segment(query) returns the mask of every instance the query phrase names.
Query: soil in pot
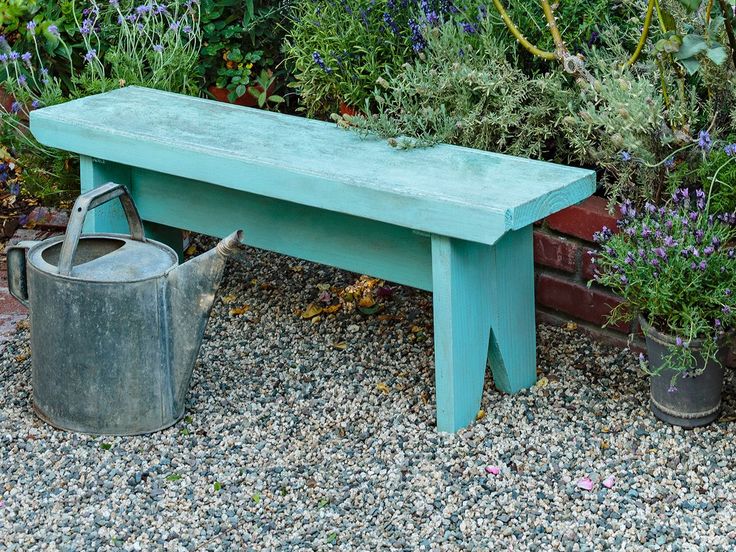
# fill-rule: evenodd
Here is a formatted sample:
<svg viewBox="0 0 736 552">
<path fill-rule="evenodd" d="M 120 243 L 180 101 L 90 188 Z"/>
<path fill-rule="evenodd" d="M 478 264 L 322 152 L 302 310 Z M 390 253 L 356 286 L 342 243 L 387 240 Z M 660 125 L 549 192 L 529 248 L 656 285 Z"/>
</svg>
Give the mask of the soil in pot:
<svg viewBox="0 0 736 552">
<path fill-rule="evenodd" d="M 693 428 L 709 424 L 717 418 L 720 412 L 725 360 L 728 348 L 726 342 L 720 349 L 718 355 L 720 363 L 711 359 L 706 361 L 701 355 L 702 341 L 694 340 L 688 345 L 696 358 L 696 364 L 693 370 L 679 374 L 673 389 L 672 378 L 675 373 L 672 369 L 665 369 L 650 378 L 650 392 L 651 408 L 656 417 L 668 423 L 686 428 Z M 651 371 L 657 371 L 664 363 L 664 359 L 672 348 L 676 346 L 675 338 L 657 331 L 641 318 L 640 323 L 645 337 Z"/>
</svg>

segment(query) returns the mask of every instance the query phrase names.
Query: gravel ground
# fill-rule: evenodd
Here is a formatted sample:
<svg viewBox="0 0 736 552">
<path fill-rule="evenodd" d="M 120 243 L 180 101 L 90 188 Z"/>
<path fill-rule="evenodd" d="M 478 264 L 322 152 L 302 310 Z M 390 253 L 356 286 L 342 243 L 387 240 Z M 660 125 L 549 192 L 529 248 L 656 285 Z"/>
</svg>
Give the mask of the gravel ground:
<svg viewBox="0 0 736 552">
<path fill-rule="evenodd" d="M 355 282 L 355 275 L 264 252 L 252 252 L 248 265 L 229 265 L 193 377 L 186 418 L 158 435 L 133 437 L 96 437 L 59 432 L 41 423 L 31 412 L 30 364 L 27 328 L 0 348 L 0 550 L 225 550 L 232 549 L 275 550 L 498 550 L 599 549 L 733 550 L 736 546 L 736 469 L 733 458 L 734 379 L 728 374 L 724 415 L 709 428 L 685 431 L 656 422 L 647 407 L 647 382 L 637 374 L 634 355 L 593 343 L 577 331 L 545 326 L 539 327 L 538 364 L 544 383 L 512 397 L 496 392 L 488 381 L 482 405 L 487 415 L 469 429 L 450 435 L 435 432 L 430 294 L 399 287 L 380 316 L 340 312 L 313 322 L 296 314 L 319 296 L 318 284 L 341 286 Z M 584 476 L 592 479 L 592 491 L 577 486 Z M 601 482 L 612 475 L 616 480 L 609 490 Z"/>
</svg>

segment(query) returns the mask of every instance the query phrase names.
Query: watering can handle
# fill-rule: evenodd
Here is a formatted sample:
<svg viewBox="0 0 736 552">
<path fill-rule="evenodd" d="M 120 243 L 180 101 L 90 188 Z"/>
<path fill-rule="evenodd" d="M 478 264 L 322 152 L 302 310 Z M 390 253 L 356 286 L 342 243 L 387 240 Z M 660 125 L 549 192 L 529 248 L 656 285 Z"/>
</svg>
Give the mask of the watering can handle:
<svg viewBox="0 0 736 552">
<path fill-rule="evenodd" d="M 131 239 L 139 241 L 145 241 L 142 221 L 126 187 L 122 185 L 111 182 L 95 188 L 79 196 L 74 204 L 59 257 L 58 270 L 60 275 L 70 275 L 74 257 L 82 232 L 82 227 L 88 211 L 119 197 L 128 223 Z"/>
</svg>

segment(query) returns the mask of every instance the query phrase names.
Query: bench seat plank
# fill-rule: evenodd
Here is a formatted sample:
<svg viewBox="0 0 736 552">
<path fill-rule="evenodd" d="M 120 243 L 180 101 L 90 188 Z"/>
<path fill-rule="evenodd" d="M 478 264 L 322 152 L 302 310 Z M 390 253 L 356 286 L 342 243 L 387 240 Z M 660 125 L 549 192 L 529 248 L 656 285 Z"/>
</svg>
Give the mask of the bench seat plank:
<svg viewBox="0 0 736 552">
<path fill-rule="evenodd" d="M 506 231 L 520 229 L 590 195 L 595 187 L 595 173 L 591 171 L 447 145 L 409 150 L 391 149 L 383 140 L 366 139 L 328 123 L 137 87 L 128 87 L 31 112 L 31 130 L 40 143 L 97 158 L 315 207 L 484 244 L 494 244 Z"/>
</svg>

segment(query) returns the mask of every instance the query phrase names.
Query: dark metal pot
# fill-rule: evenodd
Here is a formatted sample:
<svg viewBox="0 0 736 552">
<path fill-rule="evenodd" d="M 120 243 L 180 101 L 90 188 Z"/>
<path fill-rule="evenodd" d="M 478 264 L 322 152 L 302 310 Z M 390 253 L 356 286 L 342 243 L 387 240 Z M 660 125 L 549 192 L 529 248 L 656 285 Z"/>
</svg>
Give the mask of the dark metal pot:
<svg viewBox="0 0 736 552">
<path fill-rule="evenodd" d="M 711 359 L 706 361 L 701 354 L 703 340 L 693 340 L 688 344 L 696 359 L 695 370 L 681 373 L 677 378 L 676 391 L 670 392 L 672 378 L 675 373 L 672 369 L 664 369 L 657 375 L 652 375 L 650 379 L 650 390 L 651 408 L 656 417 L 668 423 L 686 428 L 692 428 L 706 425 L 714 421 L 719 415 L 724 374 L 724 365 L 727 349 L 725 341 L 718 351 L 718 362 Z M 649 362 L 652 371 L 658 371 L 663 364 L 663 360 L 672 348 L 676 346 L 675 338 L 657 331 L 640 316 L 640 323 L 646 340 Z"/>
</svg>

